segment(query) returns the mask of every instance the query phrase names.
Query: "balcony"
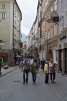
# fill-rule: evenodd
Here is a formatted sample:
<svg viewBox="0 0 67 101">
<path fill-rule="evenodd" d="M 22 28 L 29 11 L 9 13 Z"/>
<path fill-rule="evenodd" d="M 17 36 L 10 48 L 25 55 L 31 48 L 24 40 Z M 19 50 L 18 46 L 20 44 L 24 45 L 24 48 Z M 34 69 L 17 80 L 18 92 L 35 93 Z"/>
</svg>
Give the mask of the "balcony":
<svg viewBox="0 0 67 101">
<path fill-rule="evenodd" d="M 54 11 L 50 12 L 50 16 L 48 13 L 48 16 L 45 18 L 46 22 L 50 23 L 54 23 L 59 22 L 59 17 L 57 11 Z"/>
</svg>

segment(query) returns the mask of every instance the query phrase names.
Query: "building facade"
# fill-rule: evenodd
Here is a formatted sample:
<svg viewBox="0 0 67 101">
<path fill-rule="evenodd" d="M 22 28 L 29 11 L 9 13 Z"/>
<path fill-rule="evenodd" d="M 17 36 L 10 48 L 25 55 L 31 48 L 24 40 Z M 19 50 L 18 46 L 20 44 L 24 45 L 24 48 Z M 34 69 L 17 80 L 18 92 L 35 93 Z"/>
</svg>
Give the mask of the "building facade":
<svg viewBox="0 0 67 101">
<path fill-rule="evenodd" d="M 41 46 L 42 58 L 46 59 L 44 60 L 50 60 L 48 59 L 53 58 L 54 61 L 57 65 L 57 60 L 58 62 L 57 57 L 58 42 L 58 24 L 54 22 L 53 23 L 53 18 L 58 16 L 58 0 L 42 0 L 42 19 L 41 24 L 42 22 L 42 26 L 41 31 L 42 29 L 41 34 L 42 39 Z"/>
<path fill-rule="evenodd" d="M 59 15 L 59 19 L 60 17 L 59 24 L 59 31 L 58 44 L 58 71 L 59 71 L 63 74 L 67 74 L 67 0 L 59 0 L 58 6 L 59 4 L 59 11 L 58 9 Z M 62 8 L 63 8 L 63 9 L 62 10 Z"/>
<path fill-rule="evenodd" d="M 20 50 L 19 41 L 20 43 L 20 38 L 21 34 L 20 36 L 21 30 L 20 32 L 21 28 L 20 30 L 21 23 L 20 23 L 22 19 L 22 15 L 18 5 L 16 1 L 17 0 L 0 0 L 0 40 L 5 42 L 5 45 L 4 46 L 0 46 L 1 47 L 1 51 L 0 55 L 2 56 L 4 54 L 6 55 L 2 57 L 4 58 L 4 61 L 10 65 L 13 64 L 13 61 L 12 61 L 14 57 L 14 54 Z"/>
</svg>

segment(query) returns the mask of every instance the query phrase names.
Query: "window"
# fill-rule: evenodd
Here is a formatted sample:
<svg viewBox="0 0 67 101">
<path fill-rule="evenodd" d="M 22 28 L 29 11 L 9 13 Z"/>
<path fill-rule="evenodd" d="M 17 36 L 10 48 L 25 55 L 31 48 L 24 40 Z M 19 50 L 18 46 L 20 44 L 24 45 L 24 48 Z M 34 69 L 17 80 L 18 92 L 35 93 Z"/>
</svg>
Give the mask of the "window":
<svg viewBox="0 0 67 101">
<path fill-rule="evenodd" d="M 51 27 L 50 31 L 51 29 L 51 39 L 53 36 L 53 27 Z"/>
<path fill-rule="evenodd" d="M 6 13 L 1 13 L 1 17 L 2 19 L 6 19 Z"/>
<path fill-rule="evenodd" d="M 57 49 L 54 48 L 53 53 L 54 63 L 57 63 L 58 59 L 58 54 Z"/>
<path fill-rule="evenodd" d="M 2 4 L 2 9 L 5 9 L 5 4 Z"/>
<path fill-rule="evenodd" d="M 45 31 L 45 39 L 48 39 L 47 31 Z"/>
<path fill-rule="evenodd" d="M 53 5 L 51 8 L 51 12 L 53 12 Z"/>
<path fill-rule="evenodd" d="M 50 30 L 48 30 L 48 39 L 50 39 Z"/>
<path fill-rule="evenodd" d="M 58 31 L 57 24 L 55 24 L 54 27 L 54 36 L 58 35 L 57 34 L 57 29 Z"/>
</svg>

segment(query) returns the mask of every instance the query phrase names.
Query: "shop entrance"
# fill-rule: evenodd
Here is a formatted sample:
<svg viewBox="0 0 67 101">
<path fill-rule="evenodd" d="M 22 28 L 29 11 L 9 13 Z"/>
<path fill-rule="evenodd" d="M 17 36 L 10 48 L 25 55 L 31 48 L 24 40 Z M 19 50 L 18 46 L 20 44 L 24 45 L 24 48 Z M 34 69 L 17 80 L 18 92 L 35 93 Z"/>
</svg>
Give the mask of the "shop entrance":
<svg viewBox="0 0 67 101">
<path fill-rule="evenodd" d="M 59 71 L 63 72 L 62 71 L 62 58 L 63 60 L 62 54 L 62 50 L 60 48 L 59 53 Z"/>
</svg>

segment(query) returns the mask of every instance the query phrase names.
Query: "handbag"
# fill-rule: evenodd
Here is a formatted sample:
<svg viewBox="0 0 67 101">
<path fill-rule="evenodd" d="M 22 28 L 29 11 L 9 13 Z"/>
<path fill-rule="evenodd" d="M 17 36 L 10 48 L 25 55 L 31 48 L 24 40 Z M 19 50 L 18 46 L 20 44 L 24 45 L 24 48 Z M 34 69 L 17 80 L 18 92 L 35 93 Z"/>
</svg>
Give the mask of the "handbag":
<svg viewBox="0 0 67 101">
<path fill-rule="evenodd" d="M 54 69 L 50 69 L 50 73 L 55 73 L 55 70 Z"/>
</svg>

